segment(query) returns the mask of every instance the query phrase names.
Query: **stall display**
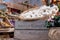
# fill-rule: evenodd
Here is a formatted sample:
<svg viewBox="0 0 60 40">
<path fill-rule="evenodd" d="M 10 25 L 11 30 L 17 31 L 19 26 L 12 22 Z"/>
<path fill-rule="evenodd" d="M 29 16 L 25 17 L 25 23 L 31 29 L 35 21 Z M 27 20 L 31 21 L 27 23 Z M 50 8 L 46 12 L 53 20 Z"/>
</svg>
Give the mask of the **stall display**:
<svg viewBox="0 0 60 40">
<path fill-rule="evenodd" d="M 5 38 L 14 38 L 14 26 L 10 21 L 9 16 L 5 13 L 6 11 L 6 5 L 3 4 L 0 5 L 1 9 L 0 7 L 0 37 L 4 39 Z M 3 6 L 1 8 L 1 5 Z"/>
<path fill-rule="evenodd" d="M 57 6 L 55 5 L 51 6 L 53 7 L 44 5 L 36 9 L 30 9 L 26 11 L 25 11 L 19 15 L 20 19 L 25 20 L 33 20 L 43 18 L 43 17 L 52 15 L 56 14 L 59 10 Z"/>
<path fill-rule="evenodd" d="M 47 28 L 56 27 L 60 27 L 60 15 L 57 16 L 56 14 L 53 19 L 52 17 L 51 20 L 47 21 L 49 20 L 46 21 L 46 26 Z"/>
</svg>

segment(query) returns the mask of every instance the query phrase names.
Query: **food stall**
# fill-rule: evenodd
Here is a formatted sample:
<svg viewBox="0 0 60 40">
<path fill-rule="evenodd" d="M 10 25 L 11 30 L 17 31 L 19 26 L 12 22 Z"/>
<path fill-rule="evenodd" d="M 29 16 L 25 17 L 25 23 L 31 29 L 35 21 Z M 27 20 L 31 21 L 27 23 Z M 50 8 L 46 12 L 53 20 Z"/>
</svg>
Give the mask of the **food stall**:
<svg viewBox="0 0 60 40">
<path fill-rule="evenodd" d="M 0 33 L 1 35 L 4 35 L 0 37 L 3 37 L 6 38 L 6 37 L 9 37 L 9 36 L 13 38 L 14 34 L 15 21 L 14 21 L 15 19 L 17 20 L 17 19 L 20 19 L 19 21 L 16 22 L 16 26 L 18 29 L 23 29 L 24 30 L 25 29 L 25 30 L 28 29 L 28 30 L 31 30 L 32 29 L 32 30 L 40 30 L 42 26 L 43 29 L 42 24 L 44 26 L 45 23 L 45 19 L 47 22 L 46 22 L 46 27 L 50 28 L 50 27 L 52 27 L 53 24 L 52 23 L 53 23 L 54 21 L 52 20 L 53 22 L 52 22 L 51 24 L 49 22 L 51 22 L 50 20 L 53 19 L 55 17 L 55 15 L 57 15 L 59 11 L 59 9 L 57 5 L 54 4 L 53 3 L 56 3 L 56 1 L 54 1 L 52 2 L 52 5 L 50 1 L 49 4 L 47 2 L 49 1 L 44 2 L 47 3 L 47 5 L 43 5 L 38 7 L 34 7 L 34 8 L 32 7 L 31 9 L 26 10 L 27 9 L 26 6 L 24 6 L 24 5 L 26 5 L 26 4 L 23 4 L 23 6 L 22 6 L 22 3 L 18 3 L 21 4 L 21 5 L 18 6 L 18 4 L 13 4 L 11 3 L 11 4 L 10 3 L 1 4 L 1 6 L 0 7 L 3 6 L 3 10 L 1 9 L 1 12 L 0 12 L 0 20 L 2 21 L 0 22 Z M 13 12 L 16 12 L 22 10 L 24 11 L 21 13 L 18 12 L 18 14 L 11 13 L 11 9 L 13 10 Z M 8 8 L 9 10 L 7 10 L 7 12 L 6 12 L 6 9 L 7 8 L 5 4 L 7 4 L 9 8 Z M 58 20 L 60 17 L 58 17 Z M 20 24 L 17 24 L 17 22 Z M 26 8 L 26 9 L 23 8 Z M 4 19 L 6 19 L 4 20 Z M 6 21 L 8 21 L 6 22 Z M 7 23 L 9 23 L 7 24 Z M 20 26 L 18 27 L 18 26 Z M 10 4 L 10 5 L 9 4 Z M 28 4 L 27 4 L 28 5 Z M 50 4 L 51 4 L 51 5 Z M 29 6 L 30 6 L 30 5 Z M 21 8 L 22 7 L 22 8 Z M 18 10 L 19 9 L 19 10 Z M 43 23 L 42 23 L 43 22 Z M 52 24 L 52 25 L 51 25 Z M 23 36 L 24 36 L 24 35 Z"/>
</svg>

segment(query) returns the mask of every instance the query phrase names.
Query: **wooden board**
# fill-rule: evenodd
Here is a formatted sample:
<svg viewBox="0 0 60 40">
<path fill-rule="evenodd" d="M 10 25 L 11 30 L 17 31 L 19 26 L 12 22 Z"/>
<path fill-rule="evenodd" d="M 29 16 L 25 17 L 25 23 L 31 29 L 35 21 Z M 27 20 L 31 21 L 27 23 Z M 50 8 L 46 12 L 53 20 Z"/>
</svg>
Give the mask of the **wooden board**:
<svg viewBox="0 0 60 40">
<path fill-rule="evenodd" d="M 41 20 L 31 21 L 17 21 L 16 19 L 15 25 L 15 29 L 46 29 L 45 24 L 45 20 Z"/>
<path fill-rule="evenodd" d="M 15 30 L 15 40 L 48 40 L 48 30 Z"/>
</svg>

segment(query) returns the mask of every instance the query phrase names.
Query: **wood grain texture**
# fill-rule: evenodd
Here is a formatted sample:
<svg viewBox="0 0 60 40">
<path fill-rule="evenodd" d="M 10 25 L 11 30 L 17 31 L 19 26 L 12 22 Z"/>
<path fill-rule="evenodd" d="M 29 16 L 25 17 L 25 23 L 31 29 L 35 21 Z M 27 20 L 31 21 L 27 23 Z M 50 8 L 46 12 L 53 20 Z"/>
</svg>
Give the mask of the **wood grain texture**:
<svg viewBox="0 0 60 40">
<path fill-rule="evenodd" d="M 15 37 L 16 39 L 25 40 L 48 40 L 48 30 L 15 30 Z"/>
<path fill-rule="evenodd" d="M 45 21 L 43 20 L 38 20 L 36 21 L 16 21 L 16 26 L 15 24 L 16 27 L 14 28 L 18 30 L 15 30 L 15 40 L 48 40 L 48 30 L 45 26 Z"/>
<path fill-rule="evenodd" d="M 16 21 L 15 26 L 16 26 L 15 29 L 47 29 L 45 26 L 45 20 L 38 20 L 34 21 Z"/>
</svg>

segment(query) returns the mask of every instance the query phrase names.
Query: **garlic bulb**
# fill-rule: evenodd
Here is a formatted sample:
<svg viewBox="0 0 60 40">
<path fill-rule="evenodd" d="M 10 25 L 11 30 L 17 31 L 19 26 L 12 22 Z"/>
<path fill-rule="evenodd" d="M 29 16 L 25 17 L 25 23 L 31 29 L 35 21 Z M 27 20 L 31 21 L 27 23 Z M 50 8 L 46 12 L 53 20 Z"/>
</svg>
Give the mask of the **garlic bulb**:
<svg viewBox="0 0 60 40">
<path fill-rule="evenodd" d="M 37 9 L 29 9 L 29 10 L 24 12 L 19 15 L 25 18 L 22 19 L 33 19 L 38 18 L 42 18 L 47 15 L 49 16 L 50 15 L 57 13 L 59 10 L 57 6 L 55 5 L 52 6 L 52 7 L 44 5 L 42 6 Z M 54 12 L 54 13 L 53 14 L 53 12 Z M 53 19 L 53 16 L 52 17 Z"/>
</svg>

